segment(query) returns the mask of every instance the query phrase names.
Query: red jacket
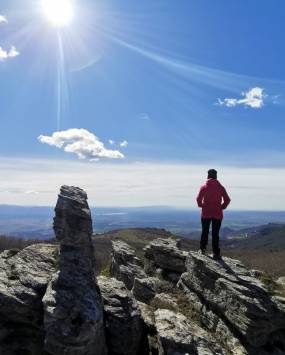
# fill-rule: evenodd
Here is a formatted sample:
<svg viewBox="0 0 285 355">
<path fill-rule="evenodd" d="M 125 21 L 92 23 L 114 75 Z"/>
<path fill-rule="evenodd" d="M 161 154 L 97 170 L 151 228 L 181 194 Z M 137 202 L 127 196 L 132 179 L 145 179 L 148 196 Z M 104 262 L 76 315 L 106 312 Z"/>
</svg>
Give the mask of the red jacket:
<svg viewBox="0 0 285 355">
<path fill-rule="evenodd" d="M 198 206 L 202 208 L 202 218 L 209 219 L 213 219 L 211 218 L 222 220 L 223 218 L 223 209 L 226 209 L 230 202 L 231 201 L 227 193 L 225 188 L 222 186 L 218 180 L 210 178 L 206 182 L 200 189 L 197 199 Z"/>
</svg>

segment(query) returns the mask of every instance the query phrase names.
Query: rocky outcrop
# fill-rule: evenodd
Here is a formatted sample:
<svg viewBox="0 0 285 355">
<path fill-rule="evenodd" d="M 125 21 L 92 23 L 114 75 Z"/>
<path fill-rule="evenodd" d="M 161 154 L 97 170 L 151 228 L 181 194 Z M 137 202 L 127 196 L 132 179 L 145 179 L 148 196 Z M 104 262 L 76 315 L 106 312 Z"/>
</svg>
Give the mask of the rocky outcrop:
<svg viewBox="0 0 285 355">
<path fill-rule="evenodd" d="M 44 309 L 44 325 L 46 334 L 45 341 L 45 350 L 49 353 L 55 355 L 67 354 L 72 355 L 102 355 L 106 352 L 102 302 L 99 289 L 97 285 L 94 273 L 94 252 L 91 239 L 92 233 L 92 221 L 86 193 L 79 188 L 62 186 L 55 209 L 54 228 L 56 237 L 60 244 L 59 255 L 59 271 L 54 274 L 43 299 Z"/>
<path fill-rule="evenodd" d="M 285 314 L 280 305 L 270 295 L 261 281 L 253 277 L 250 271 L 243 266 L 240 262 L 229 258 L 224 258 L 222 262 L 217 262 L 210 258 L 194 252 L 190 252 L 186 261 L 187 272 L 183 273 L 180 280 L 179 285 L 189 296 L 189 302 L 193 309 L 199 317 L 203 325 L 213 332 L 227 345 L 232 347 L 234 343 L 240 350 L 243 346 L 249 354 L 262 354 L 264 353 L 277 354 L 285 352 Z"/>
<path fill-rule="evenodd" d="M 181 274 L 186 271 L 185 264 L 187 253 L 183 251 L 178 248 L 178 241 L 170 238 L 166 239 L 157 239 L 152 242 L 144 249 L 145 265 L 145 269 L 146 273 L 152 275 L 156 275 L 174 283 L 178 281 Z"/>
<path fill-rule="evenodd" d="M 147 354 L 147 346 L 146 333 L 140 310 L 136 301 L 130 291 L 127 290 L 123 282 L 119 281 L 114 278 L 101 277 L 98 278 L 99 286 L 101 290 L 104 304 L 104 308 L 108 354 L 113 355 L 132 355 Z"/>
<path fill-rule="evenodd" d="M 21 251 L 15 250 L 5 251 L 0 254 L 0 354 L 6 355 L 27 354 L 36 355 L 40 354 L 43 348 L 44 338 L 44 329 L 42 321 L 43 315 L 42 297 L 45 293 L 48 283 L 56 267 L 56 261 L 57 248 L 52 245 L 41 244 L 39 245 L 32 245 Z"/>
<path fill-rule="evenodd" d="M 117 279 L 124 282 L 125 285 L 130 291 L 133 287 L 135 277 L 140 278 L 138 279 L 147 277 L 143 269 L 143 264 L 141 260 L 137 256 L 134 249 L 127 244 L 122 241 L 117 240 L 112 242 L 113 252 L 112 251 L 111 271 L 111 275 Z"/>
<path fill-rule="evenodd" d="M 154 333 L 158 340 L 158 354 L 181 354 L 187 352 L 195 354 L 215 354 L 224 353 L 236 355 L 255 354 L 282 354 L 285 349 L 284 333 L 285 329 L 284 299 L 280 296 L 272 297 L 261 280 L 265 273 L 257 270 L 248 270 L 236 260 L 225 258 L 222 262 L 218 262 L 209 257 L 193 252 L 187 253 L 180 250 L 177 241 L 173 239 L 158 239 L 151 242 L 144 250 L 144 265 L 139 261 L 140 271 L 143 265 L 146 275 L 140 274 L 134 278 L 132 292 L 139 304 L 145 324 L 152 336 L 152 346 Z M 123 260 L 124 265 L 132 264 L 135 256 L 134 250 L 130 251 L 124 243 L 124 250 L 128 250 L 125 257 L 116 258 L 116 253 L 123 248 L 114 248 L 113 256 L 118 262 Z M 177 291 L 176 284 L 178 280 L 177 286 L 183 291 L 183 298 Z"/>
<path fill-rule="evenodd" d="M 157 332 L 159 355 L 172 355 L 176 354 L 178 355 L 191 354 L 204 355 L 221 354 L 226 355 L 226 351 L 220 347 L 214 337 L 200 327 L 194 322 L 186 318 L 183 314 L 164 309 L 158 309 L 155 313 L 155 320 Z"/>
</svg>

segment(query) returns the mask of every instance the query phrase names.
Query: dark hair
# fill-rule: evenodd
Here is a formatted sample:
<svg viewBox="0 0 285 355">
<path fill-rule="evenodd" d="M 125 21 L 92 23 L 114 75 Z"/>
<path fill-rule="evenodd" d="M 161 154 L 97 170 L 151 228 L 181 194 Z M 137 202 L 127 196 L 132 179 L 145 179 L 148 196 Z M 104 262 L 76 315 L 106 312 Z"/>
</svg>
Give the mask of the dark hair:
<svg viewBox="0 0 285 355">
<path fill-rule="evenodd" d="M 209 170 L 208 171 L 208 178 L 218 179 L 217 178 L 217 171 L 215 169 L 211 169 Z"/>
</svg>

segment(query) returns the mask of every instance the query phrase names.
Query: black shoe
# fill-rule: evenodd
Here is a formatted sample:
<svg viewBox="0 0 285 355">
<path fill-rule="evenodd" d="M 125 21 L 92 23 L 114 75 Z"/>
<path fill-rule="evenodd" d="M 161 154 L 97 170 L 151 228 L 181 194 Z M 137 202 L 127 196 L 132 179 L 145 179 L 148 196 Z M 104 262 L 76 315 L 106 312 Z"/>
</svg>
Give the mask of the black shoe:
<svg viewBox="0 0 285 355">
<path fill-rule="evenodd" d="M 220 261 L 222 260 L 222 257 L 219 255 L 215 255 L 214 253 L 213 258 L 213 260 Z"/>
<path fill-rule="evenodd" d="M 203 255 L 205 255 L 205 252 L 207 252 L 203 249 L 199 249 L 198 252 L 198 254 Z"/>
</svg>

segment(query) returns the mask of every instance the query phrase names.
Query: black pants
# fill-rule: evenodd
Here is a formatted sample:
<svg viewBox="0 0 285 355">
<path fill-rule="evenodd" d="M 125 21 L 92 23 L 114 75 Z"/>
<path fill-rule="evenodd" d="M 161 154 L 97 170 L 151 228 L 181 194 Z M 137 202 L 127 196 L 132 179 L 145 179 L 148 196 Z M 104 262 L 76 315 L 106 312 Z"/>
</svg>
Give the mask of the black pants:
<svg viewBox="0 0 285 355">
<path fill-rule="evenodd" d="M 213 254 L 218 256 L 220 255 L 219 240 L 219 233 L 221 226 L 222 221 L 217 219 L 203 219 L 202 217 L 201 221 L 202 225 L 202 232 L 200 245 L 200 249 L 205 251 L 208 243 L 208 238 L 210 226 L 211 222 L 212 224 L 212 244 Z"/>
</svg>

